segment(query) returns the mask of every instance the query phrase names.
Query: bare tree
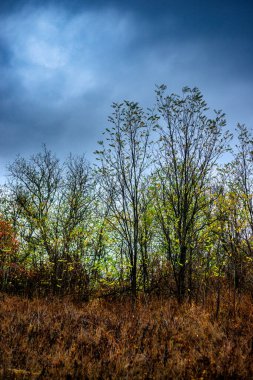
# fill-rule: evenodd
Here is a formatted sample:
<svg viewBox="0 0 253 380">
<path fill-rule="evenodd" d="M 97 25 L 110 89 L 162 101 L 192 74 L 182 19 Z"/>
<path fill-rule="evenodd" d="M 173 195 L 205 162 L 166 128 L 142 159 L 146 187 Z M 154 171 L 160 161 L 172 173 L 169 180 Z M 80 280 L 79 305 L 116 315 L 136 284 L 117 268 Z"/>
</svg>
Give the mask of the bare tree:
<svg viewBox="0 0 253 380">
<path fill-rule="evenodd" d="M 19 220 L 19 232 L 26 245 L 25 249 L 26 255 L 31 257 L 35 265 L 38 260 L 42 267 L 47 260 L 53 265 L 51 279 L 54 290 L 62 286 L 64 279 L 69 282 L 71 275 L 69 268 L 73 269 L 73 263 L 80 264 L 87 250 L 84 244 L 85 238 L 89 232 L 88 227 L 91 214 L 91 208 L 92 200 L 89 167 L 83 157 L 69 158 L 64 165 L 60 165 L 59 160 L 44 146 L 43 151 L 33 156 L 28 160 L 21 157 L 17 158 L 14 163 L 9 166 L 10 178 L 9 185 L 12 192 L 12 201 L 17 209 L 17 213 Z"/>
<path fill-rule="evenodd" d="M 130 282 L 132 295 L 135 297 L 137 288 L 137 274 L 140 246 L 140 221 L 142 217 L 143 211 L 142 205 L 144 194 L 143 190 L 144 178 L 150 164 L 149 141 L 151 128 L 154 126 L 156 119 L 153 115 L 146 115 L 142 109 L 137 103 L 125 101 L 123 104 L 113 104 L 114 111 L 109 120 L 113 125 L 111 129 L 107 128 L 105 132 L 106 140 L 100 142 L 101 149 L 96 152 L 101 163 L 99 168 L 100 176 L 101 193 L 104 201 L 108 206 L 108 222 L 118 234 L 122 242 L 122 251 L 129 261 L 130 267 Z"/>
</svg>

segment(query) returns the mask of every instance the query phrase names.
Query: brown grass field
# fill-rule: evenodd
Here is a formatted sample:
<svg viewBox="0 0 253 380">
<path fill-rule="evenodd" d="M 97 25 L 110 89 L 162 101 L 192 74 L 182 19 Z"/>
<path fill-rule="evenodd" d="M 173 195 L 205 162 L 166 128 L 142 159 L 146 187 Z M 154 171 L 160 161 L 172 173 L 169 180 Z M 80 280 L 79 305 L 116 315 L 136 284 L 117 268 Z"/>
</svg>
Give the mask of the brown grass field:
<svg viewBox="0 0 253 380">
<path fill-rule="evenodd" d="M 0 301 L 0 379 L 7 379 L 253 379 L 253 304 L 249 296 L 242 296 L 237 300 L 236 311 L 230 306 L 229 297 L 224 296 L 218 320 L 214 318 L 215 301 L 211 298 L 205 306 L 187 303 L 180 305 L 173 299 L 153 298 L 138 300 L 134 307 L 130 300 L 126 299 L 106 301 L 102 300 L 94 300 L 84 304 L 77 304 L 66 298 L 34 299 L 30 300 L 22 297 L 2 295 Z"/>
</svg>

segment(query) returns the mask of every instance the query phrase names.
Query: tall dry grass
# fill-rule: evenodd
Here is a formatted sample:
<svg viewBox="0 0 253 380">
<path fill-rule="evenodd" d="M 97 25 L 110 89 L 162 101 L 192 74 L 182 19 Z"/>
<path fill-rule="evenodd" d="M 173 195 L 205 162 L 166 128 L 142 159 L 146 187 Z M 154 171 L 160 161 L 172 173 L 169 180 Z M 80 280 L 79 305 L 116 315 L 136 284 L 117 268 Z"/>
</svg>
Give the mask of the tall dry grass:
<svg viewBox="0 0 253 380">
<path fill-rule="evenodd" d="M 253 377 L 253 306 L 250 297 L 242 296 L 236 306 L 236 314 L 230 303 L 223 302 L 219 315 L 219 319 L 215 321 L 214 300 L 210 300 L 205 307 L 187 303 L 180 305 L 174 300 L 153 298 L 138 300 L 134 306 L 129 299 L 108 301 L 94 300 L 86 304 L 75 304 L 67 299 L 28 299 L 19 297 L 3 296 L 0 300 L 0 358 L 1 378 L 6 379 L 249 379 Z"/>
</svg>

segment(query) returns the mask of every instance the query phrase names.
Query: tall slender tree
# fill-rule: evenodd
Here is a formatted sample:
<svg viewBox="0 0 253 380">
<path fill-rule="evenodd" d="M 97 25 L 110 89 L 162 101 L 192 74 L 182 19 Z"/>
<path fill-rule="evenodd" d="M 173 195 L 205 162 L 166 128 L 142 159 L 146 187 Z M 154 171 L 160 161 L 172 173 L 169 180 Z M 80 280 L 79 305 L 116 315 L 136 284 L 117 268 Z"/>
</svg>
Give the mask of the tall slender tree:
<svg viewBox="0 0 253 380">
<path fill-rule="evenodd" d="M 158 113 L 160 117 L 160 125 L 159 129 L 160 135 L 157 173 L 159 184 L 156 200 L 158 204 L 159 218 L 169 258 L 173 265 L 177 287 L 178 298 L 182 300 L 186 293 L 186 273 L 191 256 L 190 252 L 193 245 L 194 230 L 201 227 L 200 222 L 208 199 L 205 195 L 212 172 L 218 159 L 228 148 L 227 143 L 230 137 L 229 132 L 223 132 L 225 121 L 224 114 L 220 111 L 215 112 L 215 117 L 212 119 L 207 116 L 208 107 L 201 93 L 197 88 L 184 88 L 182 96 L 173 94 L 166 96 L 166 86 L 162 86 L 157 89 L 157 97 Z"/>
<path fill-rule="evenodd" d="M 101 163 L 99 169 L 103 200 L 108 206 L 108 221 L 117 233 L 122 242 L 122 251 L 126 257 L 129 263 L 130 273 L 130 283 L 132 295 L 135 297 L 137 289 L 137 273 L 141 241 L 140 234 L 140 221 L 144 211 L 142 207 L 144 194 L 143 187 L 146 174 L 150 164 L 150 154 L 149 150 L 150 132 L 156 121 L 154 116 L 146 114 L 141 107 L 137 103 L 125 101 L 123 104 L 113 104 L 113 113 L 109 120 L 113 127 L 106 129 L 105 133 L 106 141 L 99 141 L 101 149 L 96 152 Z"/>
</svg>

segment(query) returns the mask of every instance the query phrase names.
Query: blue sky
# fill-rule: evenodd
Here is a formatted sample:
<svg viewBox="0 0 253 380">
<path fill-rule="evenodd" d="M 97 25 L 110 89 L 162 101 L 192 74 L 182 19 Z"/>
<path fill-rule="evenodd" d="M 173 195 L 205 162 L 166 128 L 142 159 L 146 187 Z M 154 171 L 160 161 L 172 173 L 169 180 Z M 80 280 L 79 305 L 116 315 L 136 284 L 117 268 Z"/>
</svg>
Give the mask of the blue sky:
<svg viewBox="0 0 253 380">
<path fill-rule="evenodd" d="M 40 150 L 43 142 L 62 159 L 70 153 L 86 153 L 86 157 L 90 160 L 105 127 L 112 102 L 126 99 L 140 102 L 144 107 L 153 105 L 155 98 L 154 91 L 155 85 L 165 83 L 171 92 L 180 92 L 183 86 L 196 86 L 200 88 L 210 108 L 221 109 L 227 114 L 228 126 L 232 131 L 238 121 L 244 123 L 251 129 L 253 125 L 253 1 L 204 1 L 199 0 L 177 1 L 143 1 L 108 1 L 104 0 L 82 1 L 2 1 L 0 6 L 0 178 L 4 176 L 6 164 L 12 161 L 17 154 L 27 156 Z"/>
</svg>

